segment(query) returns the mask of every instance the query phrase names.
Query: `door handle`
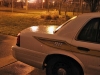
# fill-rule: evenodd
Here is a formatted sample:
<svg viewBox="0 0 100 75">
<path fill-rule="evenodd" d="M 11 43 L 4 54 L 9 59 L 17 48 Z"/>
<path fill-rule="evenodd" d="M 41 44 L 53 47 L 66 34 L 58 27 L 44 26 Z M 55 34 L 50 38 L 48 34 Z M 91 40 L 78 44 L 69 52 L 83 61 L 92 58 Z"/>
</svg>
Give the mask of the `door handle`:
<svg viewBox="0 0 100 75">
<path fill-rule="evenodd" d="M 86 52 L 91 51 L 87 48 L 81 47 L 77 47 L 77 49 L 84 51 L 88 51 Z"/>
</svg>

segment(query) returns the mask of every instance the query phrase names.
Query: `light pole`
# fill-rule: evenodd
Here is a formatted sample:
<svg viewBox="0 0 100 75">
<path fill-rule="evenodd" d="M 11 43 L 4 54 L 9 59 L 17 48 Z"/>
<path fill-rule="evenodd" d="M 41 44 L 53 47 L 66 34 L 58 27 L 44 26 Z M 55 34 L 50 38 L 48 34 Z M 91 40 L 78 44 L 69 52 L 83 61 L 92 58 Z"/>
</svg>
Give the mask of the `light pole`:
<svg viewBox="0 0 100 75">
<path fill-rule="evenodd" d="M 42 10 L 44 8 L 44 4 L 45 0 L 42 0 Z"/>
<path fill-rule="evenodd" d="M 26 4 L 26 10 L 28 10 L 28 0 L 25 0 Z"/>
<path fill-rule="evenodd" d="M 80 7 L 81 13 L 83 13 L 83 0 L 80 0 L 80 5 L 81 9 Z"/>
<path fill-rule="evenodd" d="M 83 0 L 81 0 L 81 5 L 82 13 L 83 15 Z"/>
<path fill-rule="evenodd" d="M 55 3 L 55 2 L 56 1 L 51 2 L 53 3 L 53 7 Z"/>
<path fill-rule="evenodd" d="M 50 3 L 49 0 L 48 1 L 48 13 L 49 11 L 49 7 Z"/>
<path fill-rule="evenodd" d="M 12 14 L 13 12 L 13 0 L 12 1 Z"/>
</svg>

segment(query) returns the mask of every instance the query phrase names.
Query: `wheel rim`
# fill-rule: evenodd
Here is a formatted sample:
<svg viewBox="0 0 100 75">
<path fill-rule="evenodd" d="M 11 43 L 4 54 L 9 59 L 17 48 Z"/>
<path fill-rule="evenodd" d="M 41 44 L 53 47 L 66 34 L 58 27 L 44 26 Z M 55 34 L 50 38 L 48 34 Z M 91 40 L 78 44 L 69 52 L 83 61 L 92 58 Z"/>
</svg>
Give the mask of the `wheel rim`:
<svg viewBox="0 0 100 75">
<path fill-rule="evenodd" d="M 67 74 L 68 66 L 64 63 L 59 63 L 55 64 L 55 65 L 52 70 L 53 74 L 54 75 L 69 75 Z"/>
<path fill-rule="evenodd" d="M 59 75 L 67 75 L 67 73 L 65 69 L 61 68 L 60 67 L 57 73 Z"/>
</svg>

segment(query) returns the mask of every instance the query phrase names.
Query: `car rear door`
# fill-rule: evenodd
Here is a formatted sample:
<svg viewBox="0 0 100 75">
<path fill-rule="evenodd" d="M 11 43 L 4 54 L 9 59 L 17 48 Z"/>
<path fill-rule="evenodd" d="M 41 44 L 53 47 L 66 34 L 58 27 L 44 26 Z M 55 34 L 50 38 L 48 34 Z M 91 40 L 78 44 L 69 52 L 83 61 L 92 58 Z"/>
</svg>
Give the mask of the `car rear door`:
<svg viewBox="0 0 100 75">
<path fill-rule="evenodd" d="M 72 52 L 73 50 L 73 53 L 78 57 L 76 58 L 80 58 L 79 59 L 83 64 L 85 67 L 85 71 L 86 69 L 87 74 L 94 75 L 100 75 L 100 18 L 95 18 L 91 19 L 83 28 L 82 26 L 82 30 L 81 28 L 77 36 L 77 38 L 76 36 L 72 42 L 72 44 L 73 44 L 75 48 L 73 48 Z"/>
</svg>

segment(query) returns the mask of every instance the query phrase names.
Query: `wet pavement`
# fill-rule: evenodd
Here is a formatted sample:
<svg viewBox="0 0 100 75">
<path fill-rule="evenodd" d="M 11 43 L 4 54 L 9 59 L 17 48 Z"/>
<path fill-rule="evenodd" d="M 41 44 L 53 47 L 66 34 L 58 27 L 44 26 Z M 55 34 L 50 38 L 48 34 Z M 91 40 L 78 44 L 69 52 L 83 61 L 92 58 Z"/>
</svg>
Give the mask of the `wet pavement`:
<svg viewBox="0 0 100 75">
<path fill-rule="evenodd" d="M 0 75 L 45 75 L 45 71 L 38 69 L 28 65 L 16 60 L 16 59 L 13 58 L 11 50 L 11 46 L 14 45 L 15 45 L 16 41 L 16 37 L 5 35 L 0 34 Z"/>
<path fill-rule="evenodd" d="M 15 44 L 16 40 L 16 37 L 4 35 L 0 35 L 0 67 L 2 67 L 6 65 L 16 61 L 17 60 L 12 57 L 11 46 Z"/>
</svg>

